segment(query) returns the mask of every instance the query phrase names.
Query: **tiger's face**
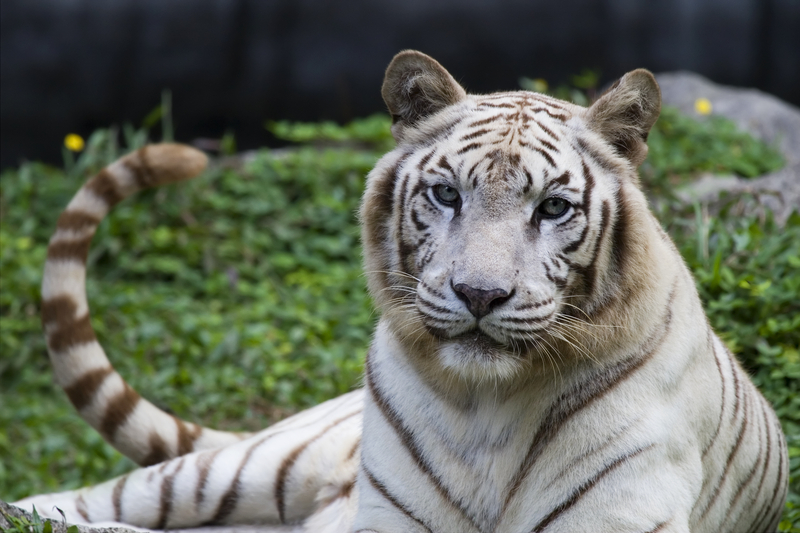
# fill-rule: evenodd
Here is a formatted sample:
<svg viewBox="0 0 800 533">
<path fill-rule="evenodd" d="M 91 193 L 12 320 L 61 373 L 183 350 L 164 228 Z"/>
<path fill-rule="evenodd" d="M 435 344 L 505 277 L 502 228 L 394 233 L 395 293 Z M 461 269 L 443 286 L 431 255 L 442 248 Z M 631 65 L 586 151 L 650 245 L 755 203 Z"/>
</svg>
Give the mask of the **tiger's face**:
<svg viewBox="0 0 800 533">
<path fill-rule="evenodd" d="M 619 210 L 623 181 L 635 183 L 634 167 L 592 128 L 592 111 L 536 93 L 518 92 L 471 97 L 448 86 L 457 95 L 430 115 L 416 116 L 412 100 L 411 113 L 397 115 L 394 130 L 399 145 L 371 172 L 362 212 L 366 261 L 371 290 L 391 327 L 409 346 L 419 345 L 438 355 L 438 363 L 464 376 L 476 378 L 512 376 L 529 363 L 546 359 L 565 345 L 580 348 L 586 316 L 608 297 L 603 287 L 621 271 L 620 259 L 612 251 L 621 247 L 619 229 L 625 221 Z M 421 83 L 418 63 L 411 62 L 411 74 L 403 72 L 400 83 Z M 416 94 L 431 95 L 429 87 Z M 386 83 L 392 79 L 390 64 Z"/>
</svg>

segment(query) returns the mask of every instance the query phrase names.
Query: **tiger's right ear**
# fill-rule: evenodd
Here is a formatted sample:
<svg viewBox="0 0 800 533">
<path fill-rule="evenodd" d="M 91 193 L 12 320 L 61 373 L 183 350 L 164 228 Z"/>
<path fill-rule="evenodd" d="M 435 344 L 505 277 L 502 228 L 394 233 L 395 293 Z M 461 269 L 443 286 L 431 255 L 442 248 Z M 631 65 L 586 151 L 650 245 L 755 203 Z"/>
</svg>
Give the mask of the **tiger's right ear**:
<svg viewBox="0 0 800 533">
<path fill-rule="evenodd" d="M 466 92 L 440 64 L 430 57 L 417 51 L 407 50 L 397 54 L 387 68 L 381 92 L 393 120 L 392 134 L 399 143 L 404 127 L 411 126 L 445 108 L 466 98 Z"/>
</svg>

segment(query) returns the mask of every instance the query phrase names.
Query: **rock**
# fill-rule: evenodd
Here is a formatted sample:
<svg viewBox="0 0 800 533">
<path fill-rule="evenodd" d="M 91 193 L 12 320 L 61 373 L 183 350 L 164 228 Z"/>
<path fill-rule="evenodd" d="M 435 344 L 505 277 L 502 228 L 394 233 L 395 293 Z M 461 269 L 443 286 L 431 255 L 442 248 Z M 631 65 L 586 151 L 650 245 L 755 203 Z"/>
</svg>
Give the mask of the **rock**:
<svg viewBox="0 0 800 533">
<path fill-rule="evenodd" d="M 712 114 L 731 119 L 743 130 L 760 140 L 779 149 L 787 164 L 779 171 L 754 179 L 746 179 L 733 176 L 716 176 L 708 174 L 678 191 L 676 196 L 685 201 L 696 200 L 705 203 L 716 204 L 724 191 L 735 195 L 750 194 L 755 198 L 759 206 L 773 211 L 778 222 L 783 223 L 792 211 L 800 211 L 800 109 L 773 96 L 754 89 L 739 89 L 715 84 L 697 74 L 686 72 L 662 73 L 656 76 L 662 91 L 663 103 L 677 108 L 689 116 L 702 119 L 695 109 L 695 102 L 702 97 L 711 102 Z"/>
<path fill-rule="evenodd" d="M 7 503 L 0 501 L 0 530 L 5 531 L 16 531 L 8 517 L 26 519 L 29 523 L 34 521 L 31 514 L 19 508 Z M 77 526 L 79 533 L 136 533 L 136 531 L 128 528 L 120 527 L 92 527 L 79 525 Z M 53 533 L 66 533 L 70 524 L 64 522 L 60 520 L 51 520 Z"/>
<path fill-rule="evenodd" d="M 713 115 L 718 115 L 731 119 L 743 130 L 770 145 L 776 146 L 784 155 L 789 165 L 800 164 L 800 109 L 773 96 L 755 89 L 744 89 L 718 85 L 697 74 L 689 72 L 662 73 L 656 76 L 661 89 L 664 104 L 679 108 L 683 113 L 696 118 L 703 118 L 695 111 L 695 101 L 700 98 L 706 98 L 711 102 Z"/>
<path fill-rule="evenodd" d="M 169 529 L 170 533 L 301 533 L 300 528 L 289 526 L 280 527 L 268 526 L 239 526 L 231 527 L 222 526 L 218 527 L 204 527 L 189 529 Z M 22 518 L 33 521 L 31 514 L 10 504 L 0 501 L 0 531 L 16 531 L 12 523 L 7 517 Z M 76 525 L 80 533 L 131 533 L 150 532 L 154 530 L 141 528 L 123 527 L 107 524 L 95 524 L 94 526 Z M 71 525 L 60 520 L 51 520 L 53 533 L 67 533 L 67 528 Z"/>
</svg>

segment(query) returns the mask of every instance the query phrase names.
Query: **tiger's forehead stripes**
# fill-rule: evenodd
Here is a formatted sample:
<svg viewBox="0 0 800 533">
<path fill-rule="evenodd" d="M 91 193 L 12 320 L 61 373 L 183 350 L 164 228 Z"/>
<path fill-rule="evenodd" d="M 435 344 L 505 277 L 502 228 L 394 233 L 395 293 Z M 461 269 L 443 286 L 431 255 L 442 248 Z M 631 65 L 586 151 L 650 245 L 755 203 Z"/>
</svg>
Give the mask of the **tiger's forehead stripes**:
<svg viewBox="0 0 800 533">
<path fill-rule="evenodd" d="M 572 113 L 560 105 L 554 105 L 546 99 L 534 93 L 517 92 L 519 93 L 505 93 L 499 97 L 476 97 L 473 112 L 477 114 L 489 111 L 490 117 L 474 120 L 468 127 L 485 126 L 480 130 L 465 135 L 461 139 L 474 138 L 470 135 L 485 135 L 491 132 L 502 139 L 510 143 L 515 142 L 526 145 L 533 140 L 558 154 L 558 150 L 551 141 L 560 142 L 564 132 L 557 132 L 572 117 Z M 526 133 L 532 138 L 525 140 L 520 138 Z M 550 140 L 542 139 L 548 136 Z M 497 112 L 498 108 L 504 111 Z"/>
<path fill-rule="evenodd" d="M 416 170 L 428 175 L 437 175 L 446 180 L 458 180 L 460 186 L 473 190 L 493 186 L 498 188 L 493 195 L 510 189 L 524 195 L 531 191 L 535 183 L 541 191 L 550 175 L 562 175 L 563 171 L 555 161 L 563 155 L 563 148 L 558 148 L 552 141 L 568 135 L 563 120 L 568 120 L 570 112 L 560 105 L 552 105 L 548 99 L 535 94 L 519 92 L 475 98 L 452 112 L 459 117 L 450 123 L 449 141 L 440 139 L 436 147 L 424 152 L 416 162 Z"/>
<path fill-rule="evenodd" d="M 526 195 L 532 191 L 541 193 L 548 185 L 547 178 L 551 175 L 561 175 L 565 171 L 555 162 L 564 159 L 564 145 L 560 148 L 555 145 L 569 135 L 572 128 L 567 124 L 574 114 L 565 104 L 535 93 L 515 92 L 484 96 L 474 96 L 450 110 L 439 126 L 428 131 L 428 139 L 418 138 L 416 134 L 429 129 L 425 126 L 412 134 L 419 158 L 415 157 L 413 148 L 404 170 L 409 172 L 414 160 L 418 177 L 439 176 L 444 182 L 470 190 L 483 190 L 491 203 L 504 195 Z M 401 196 L 418 193 L 421 187 L 403 188 L 402 179 L 397 185 Z M 418 150 L 419 145 L 432 147 L 426 150 Z M 579 150 L 567 145 L 577 154 Z"/>
</svg>

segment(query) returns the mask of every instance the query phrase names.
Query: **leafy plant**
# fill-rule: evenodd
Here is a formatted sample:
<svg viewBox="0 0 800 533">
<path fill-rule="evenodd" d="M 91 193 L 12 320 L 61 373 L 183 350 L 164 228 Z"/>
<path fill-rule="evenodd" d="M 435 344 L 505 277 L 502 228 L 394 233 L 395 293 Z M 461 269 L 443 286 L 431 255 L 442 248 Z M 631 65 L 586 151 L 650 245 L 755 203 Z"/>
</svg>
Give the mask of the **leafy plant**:
<svg viewBox="0 0 800 533">
<path fill-rule="evenodd" d="M 551 95 L 562 100 L 568 101 L 585 107 L 589 105 L 597 96 L 598 85 L 600 80 L 600 71 L 595 69 L 585 69 L 580 73 L 570 77 L 570 84 L 560 84 L 551 88 L 546 80 L 539 78 L 534 79 L 523 77 L 519 79 L 519 84 L 522 89 Z"/>
<path fill-rule="evenodd" d="M 265 127 L 278 138 L 298 143 L 330 144 L 334 143 L 356 145 L 360 144 L 364 147 L 376 150 L 381 153 L 391 150 L 395 146 L 390 130 L 391 122 L 388 116 L 381 114 L 376 114 L 366 118 L 355 121 L 343 126 L 330 121 L 317 123 L 293 122 L 268 122 Z"/>
<path fill-rule="evenodd" d="M 53 533 L 54 529 L 52 521 L 48 519 L 43 521 L 34 505 L 30 519 L 26 516 L 18 517 L 12 516 L 0 511 L 0 513 L 6 521 L 12 527 L 0 527 L 0 531 L 4 533 Z M 79 533 L 78 527 L 74 525 L 67 527 L 65 522 L 63 527 L 57 528 L 68 533 Z M 57 510 L 64 516 L 60 509 Z"/>
<path fill-rule="evenodd" d="M 664 106 L 660 117 L 652 129 L 648 139 L 649 150 L 647 159 L 640 169 L 640 174 L 652 193 L 666 195 L 675 187 L 702 172 L 718 174 L 731 174 L 751 178 L 781 169 L 784 164 L 783 158 L 778 151 L 738 129 L 733 121 L 717 116 L 708 117 L 704 120 L 696 120 L 680 113 L 676 108 Z"/>
</svg>

